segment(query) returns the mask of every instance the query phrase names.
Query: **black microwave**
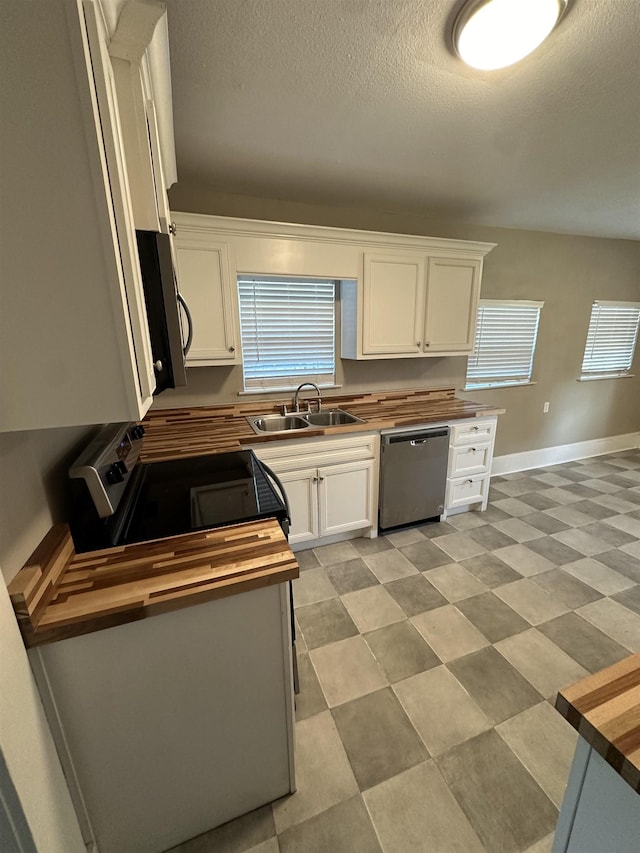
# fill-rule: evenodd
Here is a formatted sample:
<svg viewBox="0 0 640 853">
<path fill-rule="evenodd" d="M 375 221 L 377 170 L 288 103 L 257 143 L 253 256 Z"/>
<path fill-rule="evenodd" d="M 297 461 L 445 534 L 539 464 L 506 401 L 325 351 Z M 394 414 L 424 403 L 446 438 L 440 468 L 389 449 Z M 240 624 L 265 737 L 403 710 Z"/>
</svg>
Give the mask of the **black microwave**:
<svg viewBox="0 0 640 853">
<path fill-rule="evenodd" d="M 166 389 L 187 385 L 185 359 L 192 339 L 192 320 L 186 303 L 177 288 L 170 235 L 151 231 L 136 230 L 138 252 L 143 284 L 156 382 L 155 396 Z"/>
</svg>

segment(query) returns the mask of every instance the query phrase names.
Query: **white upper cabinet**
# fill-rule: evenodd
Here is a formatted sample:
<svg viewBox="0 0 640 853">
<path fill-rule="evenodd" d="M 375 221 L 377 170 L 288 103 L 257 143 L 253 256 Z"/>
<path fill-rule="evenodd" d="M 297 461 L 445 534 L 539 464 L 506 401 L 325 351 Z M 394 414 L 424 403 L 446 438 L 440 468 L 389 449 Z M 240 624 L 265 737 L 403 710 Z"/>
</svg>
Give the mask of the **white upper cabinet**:
<svg viewBox="0 0 640 853">
<path fill-rule="evenodd" d="M 3 295 L 0 316 L 0 378 L 1 384 L 0 430 L 11 431 L 140 419 L 150 406 L 155 385 L 146 311 L 137 251 L 125 141 L 120 116 L 117 87 L 109 52 L 109 38 L 99 3 L 93 0 L 39 0 L 31 3 L 6 3 L 1 33 L 2 114 L 12 118 L 4 127 L 0 190 L 3 198 L 0 249 Z"/>
<path fill-rule="evenodd" d="M 186 363 L 188 367 L 201 366 L 231 365 L 240 363 L 241 357 L 237 288 L 237 278 L 232 248 L 228 243 L 202 231 L 195 232 L 183 226 L 178 215 L 174 243 L 180 292 L 188 304 L 192 320 L 193 337 Z"/>
<path fill-rule="evenodd" d="M 424 343 L 423 351 L 434 355 L 447 354 L 469 354 L 473 348 L 476 325 L 476 319 L 480 290 L 481 261 L 461 258 L 438 257 L 429 259 L 427 271 Z"/>
<path fill-rule="evenodd" d="M 396 255 L 389 253 L 365 253 L 363 275 L 363 323 L 362 349 L 364 354 L 414 354 L 420 350 L 423 324 L 425 289 L 425 256 Z"/>
</svg>

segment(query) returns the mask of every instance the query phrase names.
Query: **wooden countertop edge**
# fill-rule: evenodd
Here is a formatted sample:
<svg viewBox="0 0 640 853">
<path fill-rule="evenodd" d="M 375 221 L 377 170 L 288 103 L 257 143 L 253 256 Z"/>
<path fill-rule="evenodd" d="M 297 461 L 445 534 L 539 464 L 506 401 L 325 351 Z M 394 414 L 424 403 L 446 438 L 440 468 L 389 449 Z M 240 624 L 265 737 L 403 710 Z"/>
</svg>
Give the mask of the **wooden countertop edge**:
<svg viewBox="0 0 640 853">
<path fill-rule="evenodd" d="M 587 741 L 636 792 L 640 793 L 640 703 L 636 704 L 634 697 L 640 685 L 640 654 L 634 654 L 605 669 L 561 690 L 557 695 L 555 707 L 583 739 Z M 604 721 L 598 724 L 594 720 Z"/>
<path fill-rule="evenodd" d="M 26 648 L 86 634 L 184 608 L 292 580 L 299 576 L 299 568 L 276 519 L 258 521 L 204 530 L 172 537 L 76 555 L 67 524 L 55 525 L 47 534 L 22 569 L 9 584 L 9 593 Z M 196 541 L 190 551 L 191 559 L 198 559 L 198 542 L 202 541 L 203 559 L 213 575 L 194 581 L 187 574 L 182 587 L 174 578 L 181 573 L 179 567 L 168 590 L 145 590 L 142 579 L 138 600 L 120 601 L 117 597 L 117 582 L 111 585 L 115 601 L 111 604 L 104 602 L 104 590 L 98 590 L 96 612 L 78 613 L 71 608 L 65 615 L 63 606 L 52 602 L 64 581 L 65 573 L 77 571 L 78 563 L 97 569 L 112 557 L 122 558 L 128 551 L 144 553 L 145 546 L 156 546 L 148 561 L 154 564 L 158 562 L 157 546 L 165 541 L 171 554 L 181 545 L 189 545 L 191 539 Z M 234 573 L 217 576 L 211 562 L 211 540 L 224 539 L 225 532 L 234 531 L 231 542 L 247 551 L 254 544 L 259 548 L 260 540 L 250 538 L 254 528 L 267 534 L 268 553 L 264 566 L 254 565 L 260 559 L 259 554 L 248 561 L 253 565 L 244 570 L 231 558 L 228 563 Z M 62 615 L 56 614 L 48 620 L 45 616 L 49 605 L 60 608 Z M 223 553 L 233 552 L 234 545 L 230 543 Z M 80 590 L 80 594 L 92 596 L 90 590 Z M 275 559 L 275 564 L 269 565 L 268 557 Z M 75 589 L 64 594 L 73 596 Z"/>
</svg>

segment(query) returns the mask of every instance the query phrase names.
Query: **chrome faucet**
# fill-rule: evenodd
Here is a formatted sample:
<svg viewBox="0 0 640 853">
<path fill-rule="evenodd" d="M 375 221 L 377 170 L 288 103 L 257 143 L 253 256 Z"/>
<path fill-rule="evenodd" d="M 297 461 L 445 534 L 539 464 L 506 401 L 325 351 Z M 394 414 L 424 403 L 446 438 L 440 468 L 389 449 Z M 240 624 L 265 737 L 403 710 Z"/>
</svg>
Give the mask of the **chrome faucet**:
<svg viewBox="0 0 640 853">
<path fill-rule="evenodd" d="M 322 400 L 320 390 L 316 384 L 311 382 L 305 382 L 298 386 L 295 392 L 293 400 L 293 406 L 296 413 L 300 412 L 299 403 L 299 394 L 302 388 L 308 386 L 314 388 L 317 394 L 317 411 L 321 412 Z M 308 411 L 310 411 L 310 401 L 307 402 Z"/>
</svg>

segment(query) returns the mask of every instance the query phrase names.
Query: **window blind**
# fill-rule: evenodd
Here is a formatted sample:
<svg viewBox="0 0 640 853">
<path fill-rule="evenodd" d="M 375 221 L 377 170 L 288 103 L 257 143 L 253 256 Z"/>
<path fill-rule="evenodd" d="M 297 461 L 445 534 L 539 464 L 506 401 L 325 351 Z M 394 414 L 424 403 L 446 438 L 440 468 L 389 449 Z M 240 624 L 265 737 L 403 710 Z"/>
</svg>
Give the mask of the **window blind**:
<svg viewBox="0 0 640 853">
<path fill-rule="evenodd" d="M 466 389 L 530 383 L 541 308 L 545 303 L 521 300 L 515 301 L 480 300 L 478 311 L 474 352 L 468 357 Z"/>
<path fill-rule="evenodd" d="M 622 376 L 629 373 L 637 340 L 640 321 L 640 303 L 621 303 L 602 301 L 593 301 L 582 366 L 582 378 L 613 376 Z"/>
<path fill-rule="evenodd" d="M 302 381 L 312 381 L 319 385 L 335 384 L 335 281 L 285 277 L 239 276 L 238 281 L 245 390 L 258 389 L 270 390 L 296 388 Z"/>
</svg>

